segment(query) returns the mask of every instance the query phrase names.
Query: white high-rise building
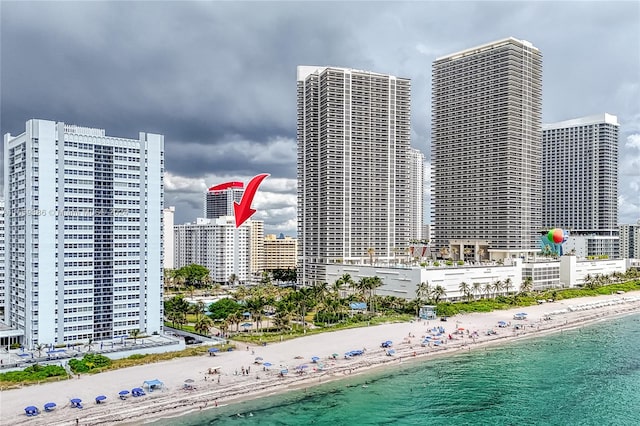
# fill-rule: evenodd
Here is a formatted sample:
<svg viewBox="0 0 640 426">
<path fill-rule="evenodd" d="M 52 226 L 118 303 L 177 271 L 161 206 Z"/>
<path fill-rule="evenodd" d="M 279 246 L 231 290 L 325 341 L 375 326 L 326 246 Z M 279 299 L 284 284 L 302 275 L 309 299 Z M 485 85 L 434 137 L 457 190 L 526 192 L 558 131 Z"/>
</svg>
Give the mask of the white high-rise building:
<svg viewBox="0 0 640 426">
<path fill-rule="evenodd" d="M 409 183 L 410 189 L 410 213 L 411 217 L 410 226 L 410 234 L 409 238 L 412 240 L 423 240 L 424 203 L 424 168 L 425 157 L 422 152 L 411 147 L 409 153 L 410 155 Z"/>
<path fill-rule="evenodd" d="M 2 311 L 2 315 L 0 315 L 0 321 L 6 322 L 5 314 L 9 311 L 7 303 L 8 301 L 5 290 L 5 207 L 4 200 L 0 198 L 0 308 Z"/>
<path fill-rule="evenodd" d="M 175 206 L 171 206 L 164 209 L 163 212 L 163 266 L 166 269 L 174 269 L 174 228 Z"/>
<path fill-rule="evenodd" d="M 298 278 L 301 285 L 312 285 L 326 280 L 326 264 L 334 262 L 354 262 L 393 259 L 396 250 L 407 248 L 410 232 L 409 171 L 410 123 L 410 80 L 380 73 L 343 68 L 299 66 L 297 70 L 298 220 Z"/>
<path fill-rule="evenodd" d="M 543 153 L 542 164 L 544 188 L 543 207 L 543 225 L 547 228 L 560 227 L 574 232 L 612 236 L 618 235 L 618 144 L 619 124 L 616 116 L 604 113 L 550 124 L 543 124 Z"/>
<path fill-rule="evenodd" d="M 538 250 L 539 234 L 542 223 L 541 115 L 542 77 L 542 59 L 540 51 L 529 42 L 508 38 L 441 57 L 433 63 L 432 89 L 432 150 L 434 217 L 437 230 L 436 244 L 455 259 L 474 259 L 511 257 Z"/>
<path fill-rule="evenodd" d="M 234 202 L 240 203 L 244 190 L 244 186 L 243 182 L 238 182 L 234 181 L 213 186 L 205 193 L 204 214 L 204 218 L 215 219 L 222 216 L 235 216 Z"/>
<path fill-rule="evenodd" d="M 163 207 L 164 136 L 140 132 L 138 140 L 107 136 L 105 130 L 35 119 L 26 122 L 25 132 L 15 137 L 9 134 L 4 135 L 4 188 L 6 215 L 6 283 L 8 325 L 24 332 L 26 346 L 109 339 L 137 330 L 149 334 L 163 331 L 162 211 Z"/>
<path fill-rule="evenodd" d="M 250 231 L 252 227 L 252 221 L 247 221 L 236 229 L 234 216 L 222 216 L 216 219 L 199 218 L 193 223 L 174 226 L 175 238 L 175 268 L 180 268 L 192 264 L 198 264 L 209 269 L 212 280 L 217 283 L 228 283 L 233 274 L 237 279 L 236 284 L 245 283 L 249 280 L 250 256 Z"/>
<path fill-rule="evenodd" d="M 254 282 L 259 282 L 261 275 L 265 268 L 265 254 L 264 231 L 264 221 L 258 220 L 251 220 L 250 224 L 250 275 Z"/>
</svg>

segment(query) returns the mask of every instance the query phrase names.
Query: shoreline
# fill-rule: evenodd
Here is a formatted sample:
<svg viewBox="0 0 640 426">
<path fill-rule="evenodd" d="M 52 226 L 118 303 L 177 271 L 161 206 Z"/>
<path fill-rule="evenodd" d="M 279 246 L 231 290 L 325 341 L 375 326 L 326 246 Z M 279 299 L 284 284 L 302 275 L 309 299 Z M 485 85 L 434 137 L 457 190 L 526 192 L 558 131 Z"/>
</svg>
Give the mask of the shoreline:
<svg viewBox="0 0 640 426">
<path fill-rule="evenodd" d="M 623 294 L 570 299 L 528 307 L 529 320 L 515 321 L 511 317 L 525 308 L 459 315 L 449 318 L 448 322 L 422 320 L 405 323 L 396 323 L 317 334 L 261 347 L 254 346 L 213 357 L 208 356 L 192 357 L 133 367 L 57 382 L 3 391 L 0 397 L 4 420 L 11 424 L 72 425 L 77 420 L 80 425 L 133 424 L 149 423 L 214 409 L 218 406 L 226 406 L 324 384 L 367 373 L 420 362 L 433 358 L 470 352 L 479 349 L 570 330 L 602 321 L 640 313 L 640 291 Z M 138 386 L 142 381 L 155 378 L 165 381 L 165 389 L 122 401 L 116 397 L 118 390 Z M 437 347 L 422 346 L 422 338 L 430 333 L 433 327 L 446 327 L 445 343 Z M 24 407 L 31 405 L 43 406 L 46 398 L 59 404 L 55 411 L 31 417 L 24 416 Z M 85 398 L 100 394 L 109 395 L 106 404 L 94 404 L 91 399 L 86 400 L 83 410 L 68 407 L 69 398 Z M 326 351 L 344 355 L 345 351 L 364 348 L 365 354 L 348 359 L 341 355 L 332 360 Z M 301 375 L 293 373 L 277 377 L 281 367 L 293 372 L 295 364 L 308 366 Z M 517 322 L 524 330 L 496 327 L 499 320 Z M 388 356 L 379 342 L 393 340 L 394 356 Z M 259 356 L 275 365 L 270 370 L 252 361 Z M 245 375 L 233 374 L 234 369 L 247 364 L 252 371 Z M 312 356 L 320 357 L 325 369 L 315 369 L 310 360 Z M 194 381 L 195 390 L 185 391 L 181 386 L 188 377 Z M 213 367 L 221 366 L 221 375 L 206 375 L 207 369 Z M 487 335 L 487 330 L 496 330 L 497 334 Z M 195 378 L 204 373 L 204 379 Z"/>
</svg>

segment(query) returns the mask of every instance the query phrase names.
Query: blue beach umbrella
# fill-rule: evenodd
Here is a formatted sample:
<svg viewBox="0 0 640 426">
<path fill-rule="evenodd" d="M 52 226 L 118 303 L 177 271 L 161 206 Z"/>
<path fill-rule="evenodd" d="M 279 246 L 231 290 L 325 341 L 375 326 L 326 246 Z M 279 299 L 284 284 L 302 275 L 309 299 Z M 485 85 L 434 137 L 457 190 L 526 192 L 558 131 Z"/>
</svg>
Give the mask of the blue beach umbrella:
<svg viewBox="0 0 640 426">
<path fill-rule="evenodd" d="M 119 392 L 119 395 L 124 396 L 124 395 L 128 395 L 129 393 L 129 391 L 127 390 L 123 390 Z"/>
<path fill-rule="evenodd" d="M 219 348 L 214 347 L 212 348 L 211 348 L 207 351 L 211 353 L 219 352 L 220 350 Z"/>
<path fill-rule="evenodd" d="M 268 367 L 267 368 L 272 366 L 273 365 L 269 362 L 264 362 L 263 365 L 264 367 Z"/>
<path fill-rule="evenodd" d="M 81 403 L 82 401 L 82 400 L 78 398 L 74 398 L 70 400 L 71 403 L 76 404 Z"/>
<path fill-rule="evenodd" d="M 56 404 L 52 402 L 47 402 L 49 403 L 44 404 L 44 408 L 46 411 L 50 411 L 56 407 Z"/>
<path fill-rule="evenodd" d="M 104 395 L 100 395 L 95 398 L 96 402 L 100 402 L 105 400 L 108 398 Z"/>
</svg>

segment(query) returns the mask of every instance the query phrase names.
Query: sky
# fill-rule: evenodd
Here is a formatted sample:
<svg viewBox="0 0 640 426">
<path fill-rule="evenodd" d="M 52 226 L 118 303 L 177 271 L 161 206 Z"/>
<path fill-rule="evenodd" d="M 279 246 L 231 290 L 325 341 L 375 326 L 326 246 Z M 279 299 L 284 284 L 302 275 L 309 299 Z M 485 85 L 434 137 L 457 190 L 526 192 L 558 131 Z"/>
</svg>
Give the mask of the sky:
<svg viewBox="0 0 640 426">
<path fill-rule="evenodd" d="M 543 1 L 531 2 L 390 2 L 270 2 L 155 1 L 59 2 L 0 1 L 0 131 L 16 135 L 24 132 L 27 119 L 37 118 L 105 129 L 107 135 L 137 139 L 139 132 L 165 134 L 165 206 L 176 206 L 176 223 L 190 222 L 203 215 L 203 192 L 212 185 L 234 180 L 246 182 L 259 173 L 269 173 L 253 201 L 254 219 L 265 220 L 265 232 L 296 236 L 296 66 L 301 65 L 338 66 L 390 74 L 412 79 L 412 146 L 426 154 L 426 202 L 430 203 L 430 165 L 431 67 L 435 58 L 510 36 L 532 42 L 543 54 L 543 123 L 549 123 L 606 112 L 617 116 L 620 122 L 619 167 L 619 223 L 634 223 L 640 219 L 640 2 Z"/>
</svg>

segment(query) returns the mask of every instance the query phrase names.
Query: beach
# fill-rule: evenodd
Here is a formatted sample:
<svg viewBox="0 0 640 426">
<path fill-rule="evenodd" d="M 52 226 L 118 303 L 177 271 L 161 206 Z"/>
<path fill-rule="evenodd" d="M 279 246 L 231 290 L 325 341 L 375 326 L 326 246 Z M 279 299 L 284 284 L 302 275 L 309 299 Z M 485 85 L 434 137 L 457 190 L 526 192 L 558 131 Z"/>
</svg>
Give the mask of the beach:
<svg viewBox="0 0 640 426">
<path fill-rule="evenodd" d="M 235 351 L 173 360 L 90 375 L 83 375 L 79 378 L 3 391 L 0 395 L 0 405 L 3 421 L 7 424 L 95 425 L 102 424 L 138 424 L 156 419 L 183 415 L 188 412 L 207 410 L 240 401 L 337 380 L 379 367 L 389 368 L 425 358 L 469 351 L 491 344 L 496 344 L 576 327 L 592 322 L 640 311 L 640 292 L 630 292 L 625 294 L 571 299 L 524 308 L 453 316 L 445 322 L 437 320 L 388 324 L 312 335 L 265 346 L 249 346 L 240 344 Z M 118 391 L 142 386 L 144 380 L 160 379 L 165 386 L 142 397 L 118 399 Z M 56 402 L 57 408 L 52 412 L 43 412 L 36 417 L 26 417 L 23 409 L 31 404 L 41 409 L 46 402 Z M 447 342 L 437 345 L 422 344 L 425 336 L 439 334 L 431 330 L 444 326 L 444 334 L 431 340 Z M 396 352 L 391 356 L 379 345 L 388 339 Z M 82 398 L 84 409 L 71 408 L 69 401 L 73 398 Z M 345 358 L 345 353 L 352 350 L 364 351 L 362 355 Z M 107 395 L 107 400 L 101 404 L 95 404 L 97 395 Z M 526 319 L 517 320 L 513 317 L 519 312 L 527 312 Z M 209 370 L 217 367 L 220 374 L 208 374 Z M 194 389 L 185 390 L 185 380 L 193 380 L 188 385 Z M 287 368 L 288 373 L 280 378 L 280 370 Z M 318 364 L 311 361 L 314 355 L 319 358 Z M 498 327 L 499 321 L 504 321 L 505 327 Z M 243 375 L 242 368 L 250 371 Z M 296 369 L 304 364 L 307 368 Z M 264 367 L 266 361 L 272 366 Z"/>
</svg>

